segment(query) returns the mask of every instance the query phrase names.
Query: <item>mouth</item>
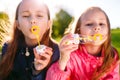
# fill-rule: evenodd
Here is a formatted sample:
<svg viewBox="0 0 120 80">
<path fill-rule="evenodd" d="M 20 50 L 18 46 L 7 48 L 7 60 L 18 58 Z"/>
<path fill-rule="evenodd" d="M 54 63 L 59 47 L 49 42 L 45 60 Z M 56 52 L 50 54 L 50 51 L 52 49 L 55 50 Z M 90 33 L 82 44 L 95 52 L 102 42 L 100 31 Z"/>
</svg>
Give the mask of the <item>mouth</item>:
<svg viewBox="0 0 120 80">
<path fill-rule="evenodd" d="M 40 31 L 40 30 L 39 26 L 32 26 L 31 31 L 34 35 L 38 35 Z"/>
<path fill-rule="evenodd" d="M 90 38 L 94 41 L 98 41 L 99 39 L 99 41 L 103 40 L 103 35 L 99 33 L 93 35 L 92 34 Z"/>
<path fill-rule="evenodd" d="M 38 29 L 34 28 L 33 27 L 33 31 L 36 31 Z"/>
<path fill-rule="evenodd" d="M 93 38 L 95 42 L 97 40 L 102 40 L 103 38 L 102 34 L 94 34 Z"/>
</svg>

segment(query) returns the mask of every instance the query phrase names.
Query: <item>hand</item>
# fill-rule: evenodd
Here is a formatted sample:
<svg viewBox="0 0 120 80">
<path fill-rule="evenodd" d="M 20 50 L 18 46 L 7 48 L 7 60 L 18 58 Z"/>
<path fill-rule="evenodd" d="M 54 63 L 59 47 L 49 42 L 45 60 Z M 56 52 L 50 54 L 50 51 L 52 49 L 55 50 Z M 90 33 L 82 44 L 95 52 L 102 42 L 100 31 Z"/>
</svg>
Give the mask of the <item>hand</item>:
<svg viewBox="0 0 120 80">
<path fill-rule="evenodd" d="M 49 63 L 51 59 L 52 53 L 53 55 L 52 48 L 48 47 L 46 47 L 46 50 L 45 48 L 44 53 L 38 54 L 35 48 L 34 51 L 34 56 L 35 54 L 34 65 L 35 69 L 40 71 L 43 70 L 46 66 L 47 68 L 47 66 Z"/>
<path fill-rule="evenodd" d="M 70 53 L 75 50 L 78 49 L 78 44 L 74 44 L 74 43 L 67 44 L 70 40 L 71 42 L 75 39 L 72 37 L 72 34 L 67 34 L 69 35 L 65 35 L 62 39 L 59 45 L 60 52 L 60 56 L 59 63 L 61 69 L 64 70 L 68 60 L 69 60 L 70 57 Z"/>
</svg>

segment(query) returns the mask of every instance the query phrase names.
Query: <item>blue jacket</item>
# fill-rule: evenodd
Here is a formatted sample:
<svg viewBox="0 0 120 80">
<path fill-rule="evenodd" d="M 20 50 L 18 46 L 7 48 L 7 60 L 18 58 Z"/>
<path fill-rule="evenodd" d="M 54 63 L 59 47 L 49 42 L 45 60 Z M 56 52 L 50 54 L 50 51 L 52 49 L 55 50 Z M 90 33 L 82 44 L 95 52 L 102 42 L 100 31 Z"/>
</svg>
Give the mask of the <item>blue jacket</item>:
<svg viewBox="0 0 120 80">
<path fill-rule="evenodd" d="M 28 50 L 30 54 L 29 56 L 25 56 L 26 48 L 27 47 L 24 43 L 24 46 L 23 44 L 19 44 L 19 46 L 14 60 L 14 64 L 13 68 L 8 77 L 6 80 L 45 80 L 46 72 L 48 68 L 49 67 L 47 67 L 39 73 L 35 75 L 33 73 L 33 65 L 34 57 L 33 48 L 35 48 L 35 46 L 28 47 Z M 53 53 L 50 65 L 59 59 L 59 52 L 58 45 L 54 43 L 53 46 Z M 2 56 L 4 55 L 7 49 L 8 45 L 9 44 L 5 43 L 2 48 Z"/>
</svg>

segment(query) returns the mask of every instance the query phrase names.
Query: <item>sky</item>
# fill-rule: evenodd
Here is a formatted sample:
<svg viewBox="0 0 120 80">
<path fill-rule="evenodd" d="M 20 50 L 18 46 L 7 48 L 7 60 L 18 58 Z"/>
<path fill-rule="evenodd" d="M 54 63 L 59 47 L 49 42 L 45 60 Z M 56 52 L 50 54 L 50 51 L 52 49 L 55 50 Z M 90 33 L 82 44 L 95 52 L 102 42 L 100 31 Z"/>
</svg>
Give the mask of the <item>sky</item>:
<svg viewBox="0 0 120 80">
<path fill-rule="evenodd" d="M 50 10 L 52 18 L 54 18 L 56 11 L 57 13 L 60 9 L 61 8 L 62 8 L 68 12 L 68 13 L 74 17 L 75 17 L 75 20 L 77 20 L 79 16 L 80 16 L 82 12 L 86 10 L 88 8 L 92 6 L 96 6 L 101 8 L 105 11 L 109 18 L 110 19 L 111 27 L 112 28 L 120 27 L 120 0 L 44 0 L 47 4 Z M 10 20 L 12 21 L 14 17 L 15 10 L 18 4 L 21 0 L 14 0 L 14 3 L 13 0 L 0 0 L 0 11 L 3 11 L 9 14 Z"/>
</svg>

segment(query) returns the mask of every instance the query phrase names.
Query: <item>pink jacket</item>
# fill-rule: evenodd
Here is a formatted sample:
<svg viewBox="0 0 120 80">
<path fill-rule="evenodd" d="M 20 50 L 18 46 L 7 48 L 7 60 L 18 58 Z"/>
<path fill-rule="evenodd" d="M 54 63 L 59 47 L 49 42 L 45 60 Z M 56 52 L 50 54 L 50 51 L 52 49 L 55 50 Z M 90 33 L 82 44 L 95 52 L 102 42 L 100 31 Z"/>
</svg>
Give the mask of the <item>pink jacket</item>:
<svg viewBox="0 0 120 80">
<path fill-rule="evenodd" d="M 103 58 L 101 57 L 96 57 L 89 54 L 87 52 L 84 46 L 82 46 L 82 50 L 79 49 L 71 53 L 70 58 L 70 59 L 67 64 L 66 69 L 65 71 L 60 70 L 58 62 L 54 63 L 49 69 L 47 73 L 46 80 L 91 80 L 91 78 L 95 69 L 98 67 L 100 67 L 102 64 Z M 120 80 L 119 69 L 119 64 L 115 65 L 115 68 L 107 73 L 102 77 L 101 78 L 100 80 Z M 119 56 L 116 56 L 116 60 L 117 58 Z"/>
</svg>

